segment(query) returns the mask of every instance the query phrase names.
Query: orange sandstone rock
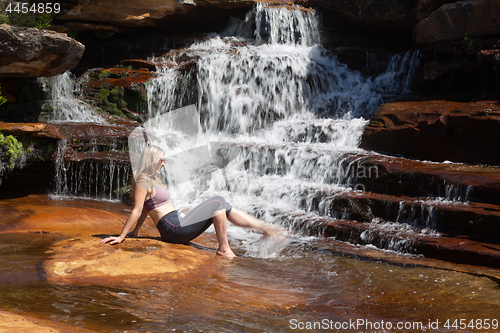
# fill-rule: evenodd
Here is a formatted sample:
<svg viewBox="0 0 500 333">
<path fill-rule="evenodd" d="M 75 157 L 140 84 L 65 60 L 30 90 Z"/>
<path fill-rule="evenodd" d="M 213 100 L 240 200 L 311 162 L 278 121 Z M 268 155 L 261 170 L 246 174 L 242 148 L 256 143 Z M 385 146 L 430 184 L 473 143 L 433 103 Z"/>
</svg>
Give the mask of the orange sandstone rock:
<svg viewBox="0 0 500 333">
<path fill-rule="evenodd" d="M 57 206 L 57 202 L 48 203 L 47 205 L 26 202 L 21 204 L 15 202 L 3 201 L 0 204 L 0 233 L 23 232 L 54 232 L 84 235 L 90 235 L 98 233 L 118 233 L 121 229 L 127 217 L 125 214 L 120 214 L 92 208 L 85 208 L 61 206 Z"/>
<path fill-rule="evenodd" d="M 154 279 L 178 279 L 187 275 L 192 276 L 200 275 L 207 270 L 202 269 L 214 257 L 206 252 L 186 245 L 170 244 L 155 239 L 145 238 L 128 238 L 120 245 L 99 244 L 100 238 L 78 238 L 65 240 L 55 243 L 51 249 L 55 253 L 50 261 L 44 262 L 44 267 L 48 281 L 56 283 L 92 283 L 109 283 L 136 282 L 142 279 L 147 280 Z"/>
<path fill-rule="evenodd" d="M 23 332 L 50 333 L 78 332 L 83 333 L 90 333 L 94 331 L 86 330 L 72 326 L 70 327 L 62 324 L 29 317 L 25 315 L 16 314 L 0 310 L 0 333 L 19 333 Z"/>
</svg>

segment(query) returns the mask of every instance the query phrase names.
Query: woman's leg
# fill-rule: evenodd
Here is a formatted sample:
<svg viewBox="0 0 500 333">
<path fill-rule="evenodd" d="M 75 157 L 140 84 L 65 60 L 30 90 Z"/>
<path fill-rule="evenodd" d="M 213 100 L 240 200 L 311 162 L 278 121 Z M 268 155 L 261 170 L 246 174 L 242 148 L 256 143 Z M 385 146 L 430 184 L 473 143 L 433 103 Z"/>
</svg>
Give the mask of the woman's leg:
<svg viewBox="0 0 500 333">
<path fill-rule="evenodd" d="M 264 236 L 269 236 L 274 234 L 278 232 L 279 228 L 273 225 L 260 220 L 253 216 L 240 210 L 233 207 L 228 215 L 228 219 L 234 224 L 241 227 L 257 229 L 263 232 Z"/>
<path fill-rule="evenodd" d="M 220 196 L 215 196 L 205 201 L 186 214 L 180 221 L 178 232 L 189 235 L 189 241 L 197 237 L 209 227 L 209 225 L 213 223 L 218 241 L 219 247 L 217 253 L 223 256 L 231 258 L 236 256 L 230 248 L 227 236 L 227 221 L 226 210 L 233 208 L 227 204 L 224 198 Z"/>
<path fill-rule="evenodd" d="M 213 224 L 216 232 L 217 240 L 218 238 L 219 247 L 217 250 L 218 254 L 229 258 L 236 257 L 235 253 L 230 248 L 227 236 L 227 219 L 225 210 L 220 210 L 222 211 L 217 212 L 213 218 Z"/>
</svg>

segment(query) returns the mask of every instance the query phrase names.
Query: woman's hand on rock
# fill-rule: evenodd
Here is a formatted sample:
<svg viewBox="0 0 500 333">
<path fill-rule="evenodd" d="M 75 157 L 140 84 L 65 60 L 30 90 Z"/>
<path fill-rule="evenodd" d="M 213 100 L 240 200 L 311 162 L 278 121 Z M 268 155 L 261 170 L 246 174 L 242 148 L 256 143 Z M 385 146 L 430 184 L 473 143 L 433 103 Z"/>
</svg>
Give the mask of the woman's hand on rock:
<svg viewBox="0 0 500 333">
<path fill-rule="evenodd" d="M 122 242 L 123 240 L 124 239 L 119 236 L 111 236 L 104 239 L 99 243 L 104 244 L 108 242 L 112 245 L 114 244 L 118 244 Z"/>
</svg>

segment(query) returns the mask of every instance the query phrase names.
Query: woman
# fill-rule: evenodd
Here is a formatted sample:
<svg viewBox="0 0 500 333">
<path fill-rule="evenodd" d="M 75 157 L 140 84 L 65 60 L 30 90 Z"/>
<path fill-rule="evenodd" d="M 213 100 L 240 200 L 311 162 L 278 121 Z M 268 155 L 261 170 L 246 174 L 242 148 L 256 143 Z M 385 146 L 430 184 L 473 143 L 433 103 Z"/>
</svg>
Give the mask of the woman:
<svg viewBox="0 0 500 333">
<path fill-rule="evenodd" d="M 133 190 L 133 209 L 119 236 L 111 236 L 104 239 L 100 243 L 119 244 L 128 236 L 137 236 L 142 225 L 149 214 L 160 232 L 161 238 L 164 242 L 185 244 L 200 235 L 213 223 L 219 244 L 217 254 L 229 258 L 236 257 L 229 245 L 227 235 L 227 218 L 236 225 L 261 230 L 265 237 L 277 232 L 279 229 L 233 207 L 225 201 L 223 197 L 217 196 L 209 199 L 196 207 L 183 217 L 180 217 L 170 201 L 170 193 L 158 177 L 165 163 L 164 152 L 158 146 L 148 146 L 142 153 L 137 169 L 134 173 Z M 134 231 L 129 232 L 135 223 Z"/>
</svg>

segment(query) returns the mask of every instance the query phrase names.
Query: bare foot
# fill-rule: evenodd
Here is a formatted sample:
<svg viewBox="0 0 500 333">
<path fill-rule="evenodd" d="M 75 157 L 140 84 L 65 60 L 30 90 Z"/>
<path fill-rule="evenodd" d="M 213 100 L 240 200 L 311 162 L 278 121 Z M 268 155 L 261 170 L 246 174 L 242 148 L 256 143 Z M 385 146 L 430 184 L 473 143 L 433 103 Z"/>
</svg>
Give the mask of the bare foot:
<svg viewBox="0 0 500 333">
<path fill-rule="evenodd" d="M 283 240 L 283 239 L 288 237 L 288 233 L 285 229 L 272 224 L 266 224 L 266 229 L 263 230 L 263 237 L 264 239 L 270 237 L 276 238 L 278 240 Z"/>
<path fill-rule="evenodd" d="M 216 253 L 226 258 L 231 259 L 235 257 L 237 257 L 231 249 L 226 250 L 222 250 L 218 249 Z"/>
</svg>

